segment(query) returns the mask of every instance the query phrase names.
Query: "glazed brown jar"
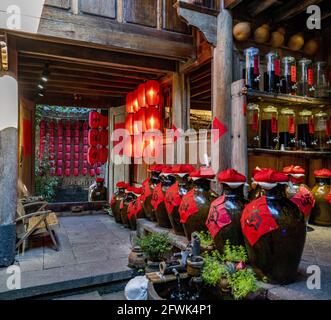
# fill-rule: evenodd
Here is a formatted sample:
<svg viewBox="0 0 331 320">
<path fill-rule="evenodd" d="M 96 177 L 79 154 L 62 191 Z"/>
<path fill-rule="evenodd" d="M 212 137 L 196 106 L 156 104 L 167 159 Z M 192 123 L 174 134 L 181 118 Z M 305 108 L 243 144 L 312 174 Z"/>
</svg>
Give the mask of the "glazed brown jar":
<svg viewBox="0 0 331 320">
<path fill-rule="evenodd" d="M 141 200 L 141 196 L 140 196 L 135 199 L 136 200 L 131 201 L 128 205 L 127 213 L 129 222 L 129 226 L 131 230 L 136 230 L 137 228 L 137 220 L 140 219 L 145 218 L 144 210 L 143 209 Z"/>
<path fill-rule="evenodd" d="M 275 181 L 268 181 L 263 185 L 266 195 L 249 203 L 244 209 L 241 220 L 241 224 L 249 260 L 257 274 L 261 277 L 266 276 L 269 282 L 274 283 L 286 284 L 294 281 L 297 275 L 297 270 L 300 263 L 306 236 L 306 225 L 303 216 L 296 205 L 285 196 L 285 186 L 276 180 L 280 177 L 284 181 L 283 177 L 278 172 Z"/>
<path fill-rule="evenodd" d="M 97 201 L 107 201 L 108 190 L 107 189 L 104 185 L 104 179 L 102 178 L 97 178 L 96 180 L 96 184 L 92 190 L 91 188 L 91 200 L 92 202 Z"/>
<path fill-rule="evenodd" d="M 203 231 L 207 231 L 206 221 L 207 219 L 211 202 L 215 199 L 212 194 L 211 190 L 210 181 L 211 177 L 204 178 L 194 173 L 190 175 L 193 179 L 193 189 L 188 192 L 185 196 L 183 196 L 181 204 L 179 208 L 179 212 L 184 231 L 186 237 L 190 242 L 191 238 L 191 234 L 196 231 L 198 232 Z"/>
<path fill-rule="evenodd" d="M 131 187 L 128 187 L 126 191 L 125 196 L 121 202 L 120 205 L 121 218 L 122 222 L 125 227 L 130 227 L 128 216 L 128 207 L 129 203 L 137 198 L 137 196 L 131 191 Z"/>
<path fill-rule="evenodd" d="M 153 192 L 158 183 L 160 183 L 160 175 L 161 171 L 156 171 L 152 170 L 151 173 L 151 177 L 145 180 L 142 185 L 142 204 L 146 218 L 152 221 L 156 221 L 155 212 L 151 203 L 152 197 Z"/>
<path fill-rule="evenodd" d="M 120 208 L 120 204 L 123 199 L 124 199 L 125 195 L 125 191 L 127 186 L 125 183 L 120 183 L 122 184 L 117 184 L 118 188 L 117 192 L 113 195 L 110 205 L 114 218 L 117 223 L 122 223 Z"/>
<path fill-rule="evenodd" d="M 312 190 L 313 195 L 315 199 L 315 205 L 311 213 L 310 223 L 318 225 L 327 226 L 331 226 L 331 204 L 328 200 L 328 196 L 331 190 L 331 171 L 327 169 L 324 169 L 315 171 L 315 177 L 316 183 Z"/>
<path fill-rule="evenodd" d="M 229 240 L 232 245 L 245 245 L 242 233 L 240 221 L 243 209 L 247 202 L 244 198 L 244 186 L 246 179 L 246 177 L 231 169 L 222 172 L 219 174 L 218 179 L 221 183 L 222 189 L 223 191 L 221 196 L 211 203 L 209 214 L 206 223 L 210 233 L 213 238 L 216 249 L 222 254 L 227 240 Z M 230 180 L 226 182 L 222 180 Z"/>
</svg>

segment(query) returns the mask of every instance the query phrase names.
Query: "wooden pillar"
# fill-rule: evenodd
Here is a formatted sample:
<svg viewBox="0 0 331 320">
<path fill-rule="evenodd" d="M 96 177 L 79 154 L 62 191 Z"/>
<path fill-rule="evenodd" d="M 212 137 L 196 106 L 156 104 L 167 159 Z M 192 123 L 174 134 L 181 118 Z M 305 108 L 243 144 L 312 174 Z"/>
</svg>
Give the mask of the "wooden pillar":
<svg viewBox="0 0 331 320">
<path fill-rule="evenodd" d="M 18 160 L 18 103 L 19 99 L 18 95 L 17 74 L 17 53 L 15 43 L 8 44 L 9 56 L 9 72 L 0 74 L 0 165 L 0 193 L 1 197 L 0 204 L 0 266 L 7 266 L 13 263 L 15 255 L 16 227 L 15 222 L 17 198 L 17 182 Z"/>
<path fill-rule="evenodd" d="M 220 153 L 219 151 L 218 159 L 212 159 L 213 167 L 215 166 L 215 160 L 218 161 L 219 166 L 218 170 L 225 170 L 231 166 L 231 153 L 229 152 L 231 141 L 231 94 L 232 72 L 232 53 L 233 47 L 232 24 L 232 20 L 231 13 L 227 10 L 222 10 L 217 18 L 217 44 L 213 51 L 212 72 L 212 110 L 213 118 L 216 117 L 227 127 L 228 132 L 221 137 L 218 141 Z"/>
</svg>

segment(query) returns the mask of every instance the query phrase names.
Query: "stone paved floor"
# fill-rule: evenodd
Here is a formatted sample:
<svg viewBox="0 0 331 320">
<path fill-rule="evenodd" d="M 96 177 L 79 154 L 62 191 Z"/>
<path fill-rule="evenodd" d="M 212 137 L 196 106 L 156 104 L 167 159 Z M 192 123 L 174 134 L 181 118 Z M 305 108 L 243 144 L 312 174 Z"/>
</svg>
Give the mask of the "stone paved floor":
<svg viewBox="0 0 331 320">
<path fill-rule="evenodd" d="M 60 228 L 55 232 L 60 244 L 60 249 L 58 252 L 52 249 L 50 243 L 44 239 L 38 239 L 29 245 L 33 248 L 26 251 L 24 255 L 17 255 L 16 260 L 21 269 L 22 288 L 34 287 L 54 283 L 59 283 L 74 280 L 84 279 L 93 284 L 93 278 L 104 275 L 132 272 L 127 266 L 127 261 L 131 246 L 130 243 L 130 231 L 115 223 L 112 217 L 105 214 L 101 215 L 62 217 L 59 218 L 60 222 Z M 6 281 L 8 277 L 6 273 L 6 269 L 0 269 L 0 294 L 7 291 Z"/>
</svg>

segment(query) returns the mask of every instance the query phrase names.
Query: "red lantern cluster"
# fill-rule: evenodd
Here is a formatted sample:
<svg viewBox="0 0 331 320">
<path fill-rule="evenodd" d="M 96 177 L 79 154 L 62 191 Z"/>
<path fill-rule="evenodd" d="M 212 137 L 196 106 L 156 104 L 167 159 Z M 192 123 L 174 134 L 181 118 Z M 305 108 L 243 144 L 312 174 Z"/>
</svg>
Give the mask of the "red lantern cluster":
<svg viewBox="0 0 331 320">
<path fill-rule="evenodd" d="M 87 133 L 87 137 L 83 137 L 87 143 L 86 158 L 86 162 L 92 167 L 90 170 L 90 176 L 101 175 L 101 166 L 107 162 L 108 158 L 108 129 L 108 118 L 99 113 L 95 111 L 91 111 L 89 115 L 89 127 L 91 128 Z"/>
<path fill-rule="evenodd" d="M 158 81 L 151 80 L 139 85 L 137 89 L 129 93 L 126 98 L 126 108 L 127 116 L 125 122 L 125 129 L 129 132 L 130 136 L 138 135 L 147 131 L 156 131 L 161 129 L 160 118 L 160 85 Z M 132 154 L 138 157 L 142 156 L 142 152 L 145 142 L 136 139 L 132 137 L 125 142 L 124 154 L 127 156 L 132 156 Z"/>
</svg>

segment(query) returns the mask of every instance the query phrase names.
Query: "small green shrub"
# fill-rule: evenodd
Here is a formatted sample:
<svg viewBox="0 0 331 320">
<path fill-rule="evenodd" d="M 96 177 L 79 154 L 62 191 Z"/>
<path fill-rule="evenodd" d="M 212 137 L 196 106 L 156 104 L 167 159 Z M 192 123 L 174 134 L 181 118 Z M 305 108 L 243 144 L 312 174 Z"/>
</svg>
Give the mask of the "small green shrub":
<svg viewBox="0 0 331 320">
<path fill-rule="evenodd" d="M 166 253 L 171 250 L 172 247 L 170 239 L 167 233 L 151 233 L 145 236 L 144 236 L 137 240 L 137 244 L 141 247 L 142 251 L 145 252 L 148 257 L 151 261 L 157 262 L 162 260 L 165 254 Z"/>
<path fill-rule="evenodd" d="M 198 232 L 198 237 L 199 235 L 201 245 L 206 246 L 211 246 L 213 243 L 213 239 L 209 232 L 200 231 L 202 232 Z"/>
<path fill-rule="evenodd" d="M 231 245 L 229 239 L 228 241 L 227 239 L 226 244 L 224 247 L 224 253 L 221 257 L 222 262 L 223 261 L 236 262 L 247 262 L 248 258 L 246 250 L 243 246 L 239 246 Z"/>
<path fill-rule="evenodd" d="M 205 283 L 211 286 L 216 286 L 223 276 L 226 276 L 226 272 L 224 266 L 225 265 L 221 265 L 218 259 L 214 257 L 209 255 L 205 255 L 204 260 L 204 264 L 202 272 L 202 278 Z"/>
<path fill-rule="evenodd" d="M 257 280 L 255 276 L 255 274 L 253 270 L 249 268 L 245 268 L 234 273 L 228 279 L 230 285 L 232 289 L 232 292 L 233 296 L 236 300 L 245 298 L 249 293 L 254 292 L 258 290 Z"/>
</svg>

